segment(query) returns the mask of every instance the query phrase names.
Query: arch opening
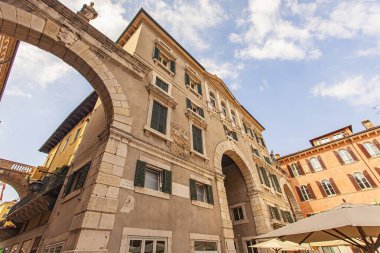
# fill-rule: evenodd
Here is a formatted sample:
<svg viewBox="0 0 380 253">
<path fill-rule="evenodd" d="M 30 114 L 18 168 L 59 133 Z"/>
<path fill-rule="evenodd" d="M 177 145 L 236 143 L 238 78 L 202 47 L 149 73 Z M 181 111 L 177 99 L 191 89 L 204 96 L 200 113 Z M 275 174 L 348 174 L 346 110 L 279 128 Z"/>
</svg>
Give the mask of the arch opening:
<svg viewBox="0 0 380 253">
<path fill-rule="evenodd" d="M 287 184 L 284 184 L 283 187 L 283 192 L 284 192 L 288 202 L 290 205 L 290 209 L 295 220 L 296 221 L 302 219 L 302 214 L 297 201 L 293 193 L 290 188 Z"/>
</svg>

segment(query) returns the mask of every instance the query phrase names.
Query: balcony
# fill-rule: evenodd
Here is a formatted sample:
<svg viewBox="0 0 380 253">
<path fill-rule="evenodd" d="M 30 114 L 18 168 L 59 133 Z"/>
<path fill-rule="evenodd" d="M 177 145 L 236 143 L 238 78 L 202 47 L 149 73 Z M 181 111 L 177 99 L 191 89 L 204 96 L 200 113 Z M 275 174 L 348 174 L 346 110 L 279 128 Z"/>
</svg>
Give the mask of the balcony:
<svg viewBox="0 0 380 253">
<path fill-rule="evenodd" d="M 29 194 L 12 207 L 7 215 L 6 220 L 12 222 L 16 225 L 27 221 L 38 215 L 51 210 L 54 206 L 56 200 L 58 196 L 65 179 L 68 168 L 64 166 L 58 173 L 50 174 L 46 176 L 40 181 L 36 181 L 30 184 L 33 186 L 33 192 Z"/>
</svg>

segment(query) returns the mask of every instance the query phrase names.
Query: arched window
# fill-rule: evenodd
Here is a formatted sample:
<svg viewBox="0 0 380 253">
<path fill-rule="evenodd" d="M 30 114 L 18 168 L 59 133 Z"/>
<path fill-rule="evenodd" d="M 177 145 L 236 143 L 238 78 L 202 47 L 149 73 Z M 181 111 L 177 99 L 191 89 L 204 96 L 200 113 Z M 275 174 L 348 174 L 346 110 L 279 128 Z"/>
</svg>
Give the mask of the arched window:
<svg viewBox="0 0 380 253">
<path fill-rule="evenodd" d="M 371 142 L 367 142 L 363 144 L 363 145 L 367 151 L 372 157 L 377 156 L 379 156 L 380 154 L 380 152 L 378 148 Z"/>
<path fill-rule="evenodd" d="M 210 102 L 211 104 L 215 109 L 216 105 L 216 98 L 213 92 L 210 92 L 209 96 L 210 94 Z"/>
<path fill-rule="evenodd" d="M 221 104 L 222 114 L 225 116 L 227 116 L 227 111 L 225 103 L 222 101 Z"/>
<path fill-rule="evenodd" d="M 235 124 L 237 124 L 237 120 L 236 116 L 235 111 L 231 110 L 231 114 L 232 120 Z"/>
<path fill-rule="evenodd" d="M 335 190 L 334 189 L 329 180 L 325 179 L 326 180 L 322 180 L 321 184 L 322 184 L 324 190 L 328 196 L 331 196 L 336 194 Z"/>
<path fill-rule="evenodd" d="M 343 149 L 342 149 L 338 151 L 339 155 L 344 163 L 344 164 L 348 164 L 354 162 L 354 161 L 351 155 L 348 151 L 349 150 Z"/>
<path fill-rule="evenodd" d="M 312 167 L 314 170 L 314 171 L 318 172 L 316 171 L 322 171 L 323 169 L 321 164 L 319 160 L 317 159 L 319 158 L 314 157 L 310 159 L 310 163 Z"/>
<path fill-rule="evenodd" d="M 372 188 L 371 184 L 369 183 L 367 179 L 362 173 L 358 172 L 357 172 L 353 174 L 353 176 L 355 179 L 357 183 L 360 187 L 361 189 L 365 189 Z"/>
<path fill-rule="evenodd" d="M 311 195 L 307 186 L 306 185 L 302 185 L 300 188 L 300 189 L 302 196 L 303 200 L 306 201 L 304 200 L 309 200 L 311 199 Z"/>
</svg>

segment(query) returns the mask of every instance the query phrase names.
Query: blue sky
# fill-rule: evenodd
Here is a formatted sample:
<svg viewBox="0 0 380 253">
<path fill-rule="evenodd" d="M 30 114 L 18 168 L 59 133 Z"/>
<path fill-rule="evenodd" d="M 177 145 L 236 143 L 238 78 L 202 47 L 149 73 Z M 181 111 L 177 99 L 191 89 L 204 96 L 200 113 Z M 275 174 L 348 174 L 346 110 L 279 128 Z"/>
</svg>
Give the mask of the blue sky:
<svg viewBox="0 0 380 253">
<path fill-rule="evenodd" d="M 135 1 L 123 0 L 117 1 L 99 0 L 94 2 L 100 16 L 90 23 L 115 40 L 142 6 L 196 58 L 211 72 L 215 73 L 225 81 L 238 99 L 267 129 L 264 134 L 269 148 L 283 155 L 309 147 L 308 139 L 352 123 L 355 131 L 362 130 L 360 120 L 369 119 L 378 125 L 380 108 L 373 109 L 379 102 L 380 90 L 380 1 L 290 0 L 222 0 L 218 1 L 204 0 L 151 0 Z M 0 104 L 0 157 L 35 165 L 41 164 L 45 155 L 38 152 L 39 148 L 61 122 L 92 89 L 81 76 L 54 56 L 28 45 L 21 44 L 3 99 Z M 62 2 L 74 11 L 78 10 L 85 1 L 63 0 Z M 11 198 L 15 194 L 5 194 Z"/>
</svg>

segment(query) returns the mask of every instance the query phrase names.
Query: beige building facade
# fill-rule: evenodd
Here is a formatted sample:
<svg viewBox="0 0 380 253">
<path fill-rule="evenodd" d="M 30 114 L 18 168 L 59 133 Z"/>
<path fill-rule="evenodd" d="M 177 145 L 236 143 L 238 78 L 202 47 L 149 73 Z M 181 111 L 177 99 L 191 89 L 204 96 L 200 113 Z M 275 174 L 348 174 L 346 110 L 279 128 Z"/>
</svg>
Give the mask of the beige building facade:
<svg viewBox="0 0 380 253">
<path fill-rule="evenodd" d="M 151 252 L 155 253 L 198 252 L 256 252 L 248 246 L 255 243 L 253 237 L 300 218 L 301 214 L 285 171 L 280 168 L 274 157 L 269 154 L 262 135 L 264 128 L 235 98 L 221 79 L 211 74 L 143 10 L 139 11 L 115 44 L 91 27 L 86 19 L 95 16 L 91 5 L 83 9 L 78 16 L 56 1 L 21 1 L 16 6 L 0 3 L 0 10 L 15 13 L 15 22 L 12 16 L 5 18 L 0 32 L 12 33 L 12 22 L 23 28 L 21 15 L 30 17 L 29 34 L 36 34 L 38 46 L 55 54 L 66 61 L 86 77 L 99 96 L 99 102 L 89 117 L 79 145 L 73 149 L 74 157 L 63 182 L 49 183 L 49 187 L 24 200 L 8 216 L 10 221 L 17 221 L 20 230 L 17 236 L 1 240 L 0 247 L 9 251 L 13 248 L 22 252 Z M 45 214 L 35 206 L 48 203 L 49 217 L 41 216 L 45 224 L 26 231 L 22 230 L 30 220 L 20 217 L 35 212 L 37 216 Z M 68 132 L 51 146 L 52 150 L 67 137 Z M 38 17 L 28 12 L 32 8 Z M 70 131 L 75 132 L 78 127 L 74 126 Z M 67 23 L 60 23 L 64 16 Z"/>
</svg>

